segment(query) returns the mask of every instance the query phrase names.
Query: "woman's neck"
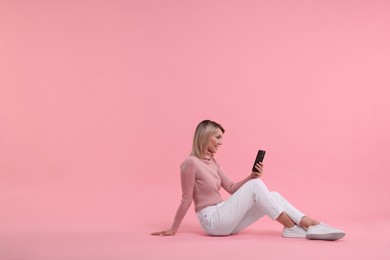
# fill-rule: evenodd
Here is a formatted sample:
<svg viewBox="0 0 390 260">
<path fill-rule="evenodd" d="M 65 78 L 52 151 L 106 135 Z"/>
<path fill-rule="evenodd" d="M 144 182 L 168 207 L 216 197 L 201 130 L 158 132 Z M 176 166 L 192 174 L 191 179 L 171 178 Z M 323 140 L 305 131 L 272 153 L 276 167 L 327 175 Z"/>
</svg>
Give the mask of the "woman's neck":
<svg viewBox="0 0 390 260">
<path fill-rule="evenodd" d="M 213 153 L 207 150 L 204 154 L 202 158 L 203 159 L 207 160 L 211 160 L 212 156 L 213 158 Z"/>
</svg>

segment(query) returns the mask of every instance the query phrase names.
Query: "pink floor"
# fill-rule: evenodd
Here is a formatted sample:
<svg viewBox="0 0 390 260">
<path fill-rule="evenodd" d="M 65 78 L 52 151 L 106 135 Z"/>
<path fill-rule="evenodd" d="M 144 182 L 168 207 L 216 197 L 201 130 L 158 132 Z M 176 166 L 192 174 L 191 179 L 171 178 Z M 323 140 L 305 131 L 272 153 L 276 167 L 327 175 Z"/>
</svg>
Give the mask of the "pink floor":
<svg viewBox="0 0 390 260">
<path fill-rule="evenodd" d="M 1 234 L 0 241 L 0 253 L 2 260 L 89 260 L 105 259 L 110 260 L 133 259 L 232 259 L 251 256 L 251 259 L 290 259 L 333 259 L 390 259 L 390 246 L 388 238 L 390 234 L 390 221 L 370 223 L 351 223 L 342 225 L 347 234 L 345 238 L 335 242 L 321 241 L 311 241 L 300 239 L 288 239 L 280 237 L 279 226 L 267 220 L 262 220 L 251 228 L 237 235 L 228 237 L 209 237 L 204 234 L 197 225 L 183 226 L 182 231 L 173 237 L 155 237 L 148 235 L 150 227 L 140 227 L 134 231 L 112 232 L 97 231 L 89 232 L 36 233 Z M 157 229 L 160 224 L 155 224 Z"/>
</svg>

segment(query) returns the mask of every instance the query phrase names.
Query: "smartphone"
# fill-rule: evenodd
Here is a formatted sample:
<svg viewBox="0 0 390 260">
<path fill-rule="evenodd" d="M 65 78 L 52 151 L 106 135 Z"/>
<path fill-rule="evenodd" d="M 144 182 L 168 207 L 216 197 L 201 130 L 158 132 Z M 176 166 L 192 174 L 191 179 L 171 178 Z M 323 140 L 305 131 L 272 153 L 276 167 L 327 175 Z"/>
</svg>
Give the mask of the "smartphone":
<svg viewBox="0 0 390 260">
<path fill-rule="evenodd" d="M 255 165 L 259 162 L 263 162 L 263 161 L 266 151 L 262 150 L 259 150 L 257 154 L 256 159 L 253 166 L 252 171 L 254 172 L 258 172 L 258 171 L 255 167 Z"/>
</svg>

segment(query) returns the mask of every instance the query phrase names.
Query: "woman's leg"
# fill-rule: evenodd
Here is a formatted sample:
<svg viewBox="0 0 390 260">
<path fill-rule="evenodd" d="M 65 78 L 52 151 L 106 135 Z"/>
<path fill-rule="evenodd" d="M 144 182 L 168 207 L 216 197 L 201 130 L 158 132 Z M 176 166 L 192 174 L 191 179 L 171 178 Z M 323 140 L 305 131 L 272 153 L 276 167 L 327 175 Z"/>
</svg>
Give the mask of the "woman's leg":
<svg viewBox="0 0 390 260">
<path fill-rule="evenodd" d="M 285 211 L 291 209 L 286 207 L 285 206 L 279 196 L 269 191 L 265 184 L 261 180 L 258 179 L 247 182 L 228 199 L 221 205 L 219 205 L 214 217 L 213 218 L 213 224 L 216 235 L 226 235 L 238 232 L 263 216 L 268 215 L 272 220 L 276 220 L 283 224 L 286 227 L 290 227 L 294 226 L 294 223 Z M 304 216 L 304 215 L 300 212 L 295 214 Z"/>
<path fill-rule="evenodd" d="M 307 217 L 293 206 L 281 195 L 277 192 L 270 192 L 272 197 L 282 206 L 283 212 L 275 219 L 285 227 L 292 228 L 295 224 L 300 225 L 300 222 L 308 222 L 302 220 L 312 220 Z M 260 218 L 265 215 L 265 214 L 255 203 L 253 207 L 249 210 L 242 220 L 237 226 L 233 232 L 233 233 L 237 233 L 256 221 Z"/>
<path fill-rule="evenodd" d="M 255 222 L 266 214 L 255 205 L 247 212 L 247 213 L 243 218 L 241 221 L 233 231 L 232 234 L 236 234 L 238 233 Z M 280 223 L 285 227 L 290 228 L 294 226 L 295 225 L 294 223 L 285 212 L 282 212 L 276 220 Z"/>
<path fill-rule="evenodd" d="M 303 229 L 307 230 L 306 236 L 306 238 L 311 239 L 332 240 L 336 240 L 341 238 L 345 236 L 345 232 L 343 230 L 337 229 L 318 221 L 306 216 L 289 203 L 283 196 L 276 192 L 272 192 L 276 200 L 281 204 L 288 216 L 292 220 L 298 225 L 302 227 Z M 283 236 L 292 237 L 296 237 L 294 232 L 285 229 Z M 281 216 L 284 214 L 282 212 Z M 298 234 L 300 233 L 298 230 Z"/>
<path fill-rule="evenodd" d="M 296 225 L 300 225 L 301 222 L 305 217 L 305 214 L 300 211 L 296 208 L 281 195 L 280 193 L 276 192 L 271 192 L 275 200 L 279 202 L 282 206 L 285 212 L 289 217 Z M 306 217 L 308 220 L 309 218 Z"/>
<path fill-rule="evenodd" d="M 299 224 L 299 225 L 305 229 L 307 229 L 311 226 L 314 226 L 320 224 L 320 222 L 309 217 L 305 216 L 301 219 L 301 220 Z"/>
<path fill-rule="evenodd" d="M 334 228 L 305 216 L 302 212 L 299 211 L 277 192 L 270 192 L 261 180 L 256 179 L 247 182 L 227 200 L 223 203 L 216 205 L 211 218 L 209 233 L 211 235 L 228 235 L 237 233 L 263 216 L 268 215 L 271 219 L 276 220 L 285 226 L 283 233 L 283 237 L 290 237 L 329 240 L 336 240 L 341 238 L 345 235 L 344 231 Z M 307 234 L 303 229 L 295 224 L 298 224 L 308 228 Z"/>
<path fill-rule="evenodd" d="M 249 209 L 241 220 L 232 232 L 232 234 L 236 234 L 238 233 L 255 222 L 259 219 L 266 215 L 264 211 L 263 211 L 258 207 L 254 204 L 253 205 L 250 209 Z"/>
</svg>

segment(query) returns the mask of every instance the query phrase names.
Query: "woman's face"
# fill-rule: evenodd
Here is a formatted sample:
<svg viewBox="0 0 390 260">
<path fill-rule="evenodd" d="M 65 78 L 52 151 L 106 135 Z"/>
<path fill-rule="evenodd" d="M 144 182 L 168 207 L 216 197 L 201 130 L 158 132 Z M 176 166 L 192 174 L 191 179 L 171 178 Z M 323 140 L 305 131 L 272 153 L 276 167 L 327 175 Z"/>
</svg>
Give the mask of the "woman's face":
<svg viewBox="0 0 390 260">
<path fill-rule="evenodd" d="M 213 154 L 217 152 L 219 146 L 222 145 L 222 140 L 223 134 L 221 130 L 221 129 L 218 128 L 216 132 L 209 138 L 207 148 L 207 152 Z"/>
</svg>

